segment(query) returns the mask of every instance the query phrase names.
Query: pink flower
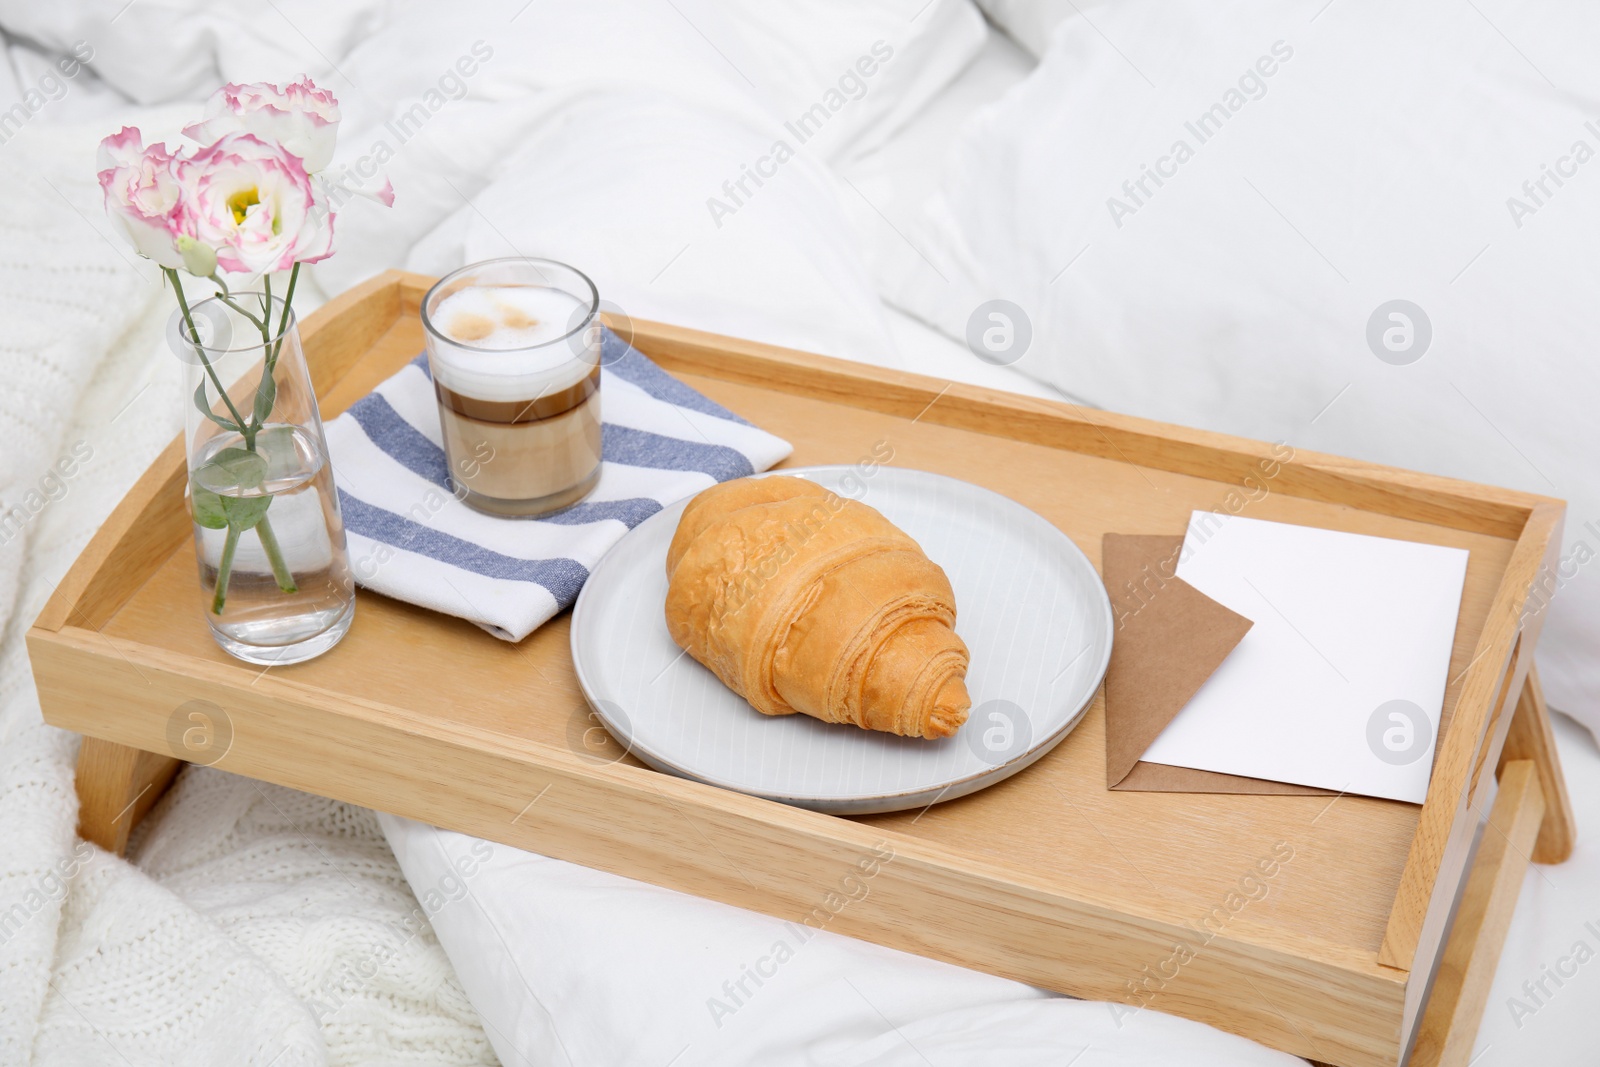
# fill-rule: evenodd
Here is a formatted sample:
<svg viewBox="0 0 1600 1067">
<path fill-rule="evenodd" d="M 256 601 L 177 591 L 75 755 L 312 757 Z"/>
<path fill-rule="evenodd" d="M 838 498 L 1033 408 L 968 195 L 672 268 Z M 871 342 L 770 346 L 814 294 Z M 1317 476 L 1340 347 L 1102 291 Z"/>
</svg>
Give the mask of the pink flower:
<svg viewBox="0 0 1600 1067">
<path fill-rule="evenodd" d="M 289 269 L 295 262 L 316 262 L 332 254 L 333 215 L 322 192 L 314 185 L 300 158 L 280 145 L 269 143 L 250 133 L 231 133 L 175 164 L 174 170 L 182 189 L 181 232 L 216 251 L 218 264 L 225 270 L 253 275 Z"/>
<path fill-rule="evenodd" d="M 226 84 L 209 98 L 204 119 L 185 128 L 184 134 L 206 145 L 229 133 L 248 132 L 268 142 L 275 142 L 300 159 L 309 173 L 321 172 L 332 161 L 340 116 L 339 104 L 331 92 L 320 88 L 304 75 L 300 80 L 281 87 L 272 83 Z"/>
<path fill-rule="evenodd" d="M 109 218 L 137 252 L 167 269 L 184 265 L 176 240 L 181 234 L 181 187 L 173 171 L 174 156 L 160 143 L 144 148 L 139 129 L 126 126 L 101 142 L 98 152 L 98 176 Z"/>
</svg>

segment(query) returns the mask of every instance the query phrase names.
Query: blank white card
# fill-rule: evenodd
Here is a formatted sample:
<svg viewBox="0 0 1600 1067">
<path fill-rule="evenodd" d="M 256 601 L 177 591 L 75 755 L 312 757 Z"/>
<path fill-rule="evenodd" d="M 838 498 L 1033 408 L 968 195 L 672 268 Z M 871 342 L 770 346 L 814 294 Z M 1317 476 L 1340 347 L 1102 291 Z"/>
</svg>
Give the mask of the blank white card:
<svg viewBox="0 0 1600 1067">
<path fill-rule="evenodd" d="M 1179 578 L 1255 623 L 1242 641 L 1143 755 L 1143 760 L 1419 803 L 1424 799 L 1432 764 L 1468 556 L 1465 550 L 1196 511 L 1191 516 L 1177 571 Z"/>
</svg>

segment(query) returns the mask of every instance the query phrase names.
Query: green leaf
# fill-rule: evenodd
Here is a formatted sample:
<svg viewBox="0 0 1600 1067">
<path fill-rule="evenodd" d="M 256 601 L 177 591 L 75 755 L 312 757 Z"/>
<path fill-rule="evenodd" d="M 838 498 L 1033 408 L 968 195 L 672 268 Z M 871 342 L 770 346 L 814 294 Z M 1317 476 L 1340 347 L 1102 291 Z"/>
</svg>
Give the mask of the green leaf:
<svg viewBox="0 0 1600 1067">
<path fill-rule="evenodd" d="M 194 395 L 194 402 L 199 411 L 209 419 L 224 429 L 240 433 L 243 429 L 231 420 L 214 413 L 206 397 L 206 381 L 202 379 Z"/>
<path fill-rule="evenodd" d="M 264 424 L 271 412 L 276 399 L 276 386 L 275 381 L 270 372 L 264 368 L 262 377 L 255 396 L 253 415 L 254 420 L 257 425 Z"/>
<path fill-rule="evenodd" d="M 191 504 L 194 521 L 202 527 L 210 529 L 222 529 L 228 526 L 228 517 L 223 504 L 223 499 L 217 494 L 194 484 L 191 488 Z"/>
<path fill-rule="evenodd" d="M 226 496 L 236 495 L 228 490 L 247 490 L 259 487 L 264 480 L 267 470 L 267 460 L 256 452 L 236 447 L 220 449 L 209 461 L 196 471 L 197 477 L 203 477 L 203 485 Z"/>
<path fill-rule="evenodd" d="M 251 529 L 264 517 L 272 501 L 272 497 L 263 495 L 250 497 L 220 497 L 222 508 L 226 514 L 228 527 L 241 532 Z"/>
<path fill-rule="evenodd" d="M 291 478 L 304 470 L 305 465 L 296 442 L 294 427 L 287 425 L 277 425 L 262 429 L 256 436 L 256 451 L 266 459 L 268 466 L 267 478 L 273 480 Z"/>
</svg>

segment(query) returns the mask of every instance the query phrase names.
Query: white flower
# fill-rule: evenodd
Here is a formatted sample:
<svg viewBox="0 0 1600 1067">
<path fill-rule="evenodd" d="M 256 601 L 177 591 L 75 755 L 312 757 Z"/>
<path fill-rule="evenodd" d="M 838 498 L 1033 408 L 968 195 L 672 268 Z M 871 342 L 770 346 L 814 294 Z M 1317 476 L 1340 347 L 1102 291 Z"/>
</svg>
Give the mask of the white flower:
<svg viewBox="0 0 1600 1067">
<path fill-rule="evenodd" d="M 181 223 L 183 233 L 216 251 L 218 265 L 226 270 L 255 276 L 265 272 L 287 270 L 297 262 L 316 262 L 332 254 L 333 214 L 320 190 L 314 185 L 300 158 L 278 144 L 269 143 L 249 133 L 231 133 L 189 157 L 179 159 L 173 167 L 182 189 Z"/>
<path fill-rule="evenodd" d="M 278 143 L 302 161 L 307 172 L 314 174 L 325 169 L 332 160 L 341 112 L 332 92 L 320 88 L 304 75 L 300 80 L 281 87 L 271 83 L 226 84 L 209 98 L 204 119 L 185 128 L 184 134 L 206 145 L 230 133 L 247 132 L 265 141 Z"/>
<path fill-rule="evenodd" d="M 109 218 L 137 252 L 166 269 L 185 265 L 176 243 L 181 231 L 181 189 L 173 171 L 173 156 L 162 143 L 144 147 L 139 129 L 126 126 L 101 142 L 98 152 L 98 176 Z"/>
</svg>

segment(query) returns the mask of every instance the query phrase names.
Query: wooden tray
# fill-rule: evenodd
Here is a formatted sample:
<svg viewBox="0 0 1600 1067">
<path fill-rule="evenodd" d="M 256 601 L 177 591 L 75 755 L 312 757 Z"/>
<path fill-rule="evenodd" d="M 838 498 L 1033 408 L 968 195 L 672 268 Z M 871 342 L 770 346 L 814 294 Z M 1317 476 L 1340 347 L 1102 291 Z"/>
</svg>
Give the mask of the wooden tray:
<svg viewBox="0 0 1600 1067">
<path fill-rule="evenodd" d="M 173 776 L 190 712 L 214 705 L 220 768 L 405 816 L 1084 997 L 1181 1014 L 1303 1056 L 1349 1067 L 1397 1063 L 1415 1036 L 1415 1063 L 1465 1062 L 1527 857 L 1555 862 L 1570 849 L 1571 819 L 1530 662 L 1542 615 L 1522 616 L 1535 574 L 1554 562 L 1565 505 L 1555 500 L 1303 452 L 1275 465 L 1267 445 L 649 323 L 635 323 L 635 345 L 695 388 L 796 445 L 791 464 L 852 462 L 888 445 L 895 464 L 964 478 L 1009 495 L 1055 522 L 1096 562 L 1103 532 L 1180 533 L 1194 507 L 1465 548 L 1471 553 L 1430 793 L 1423 807 L 1370 799 L 1109 792 L 1105 787 L 1103 713 L 1098 700 L 1074 735 L 1031 769 L 985 792 L 918 812 L 844 820 L 654 773 L 600 744 L 571 671 L 565 615 L 513 646 L 460 621 L 362 592 L 353 628 L 340 647 L 311 663 L 263 671 L 224 656 L 200 619 L 180 443 L 175 441 L 117 509 L 43 611 L 27 638 L 46 720 L 87 735 L 78 773 L 84 835 L 114 849 Z M 418 303 L 433 279 L 390 272 L 333 301 L 305 323 L 304 341 L 326 418 L 337 414 L 422 350 Z M 836 909 L 840 880 L 875 849 L 893 852 L 868 881 L 869 895 Z M 1469 881 L 1473 835 L 1493 774 L 1502 771 L 1493 824 Z M 1452 902 L 1465 884 L 1455 934 L 1444 948 Z M 1437 987 L 1423 1015 L 1430 974 L 1442 958 Z"/>
</svg>

